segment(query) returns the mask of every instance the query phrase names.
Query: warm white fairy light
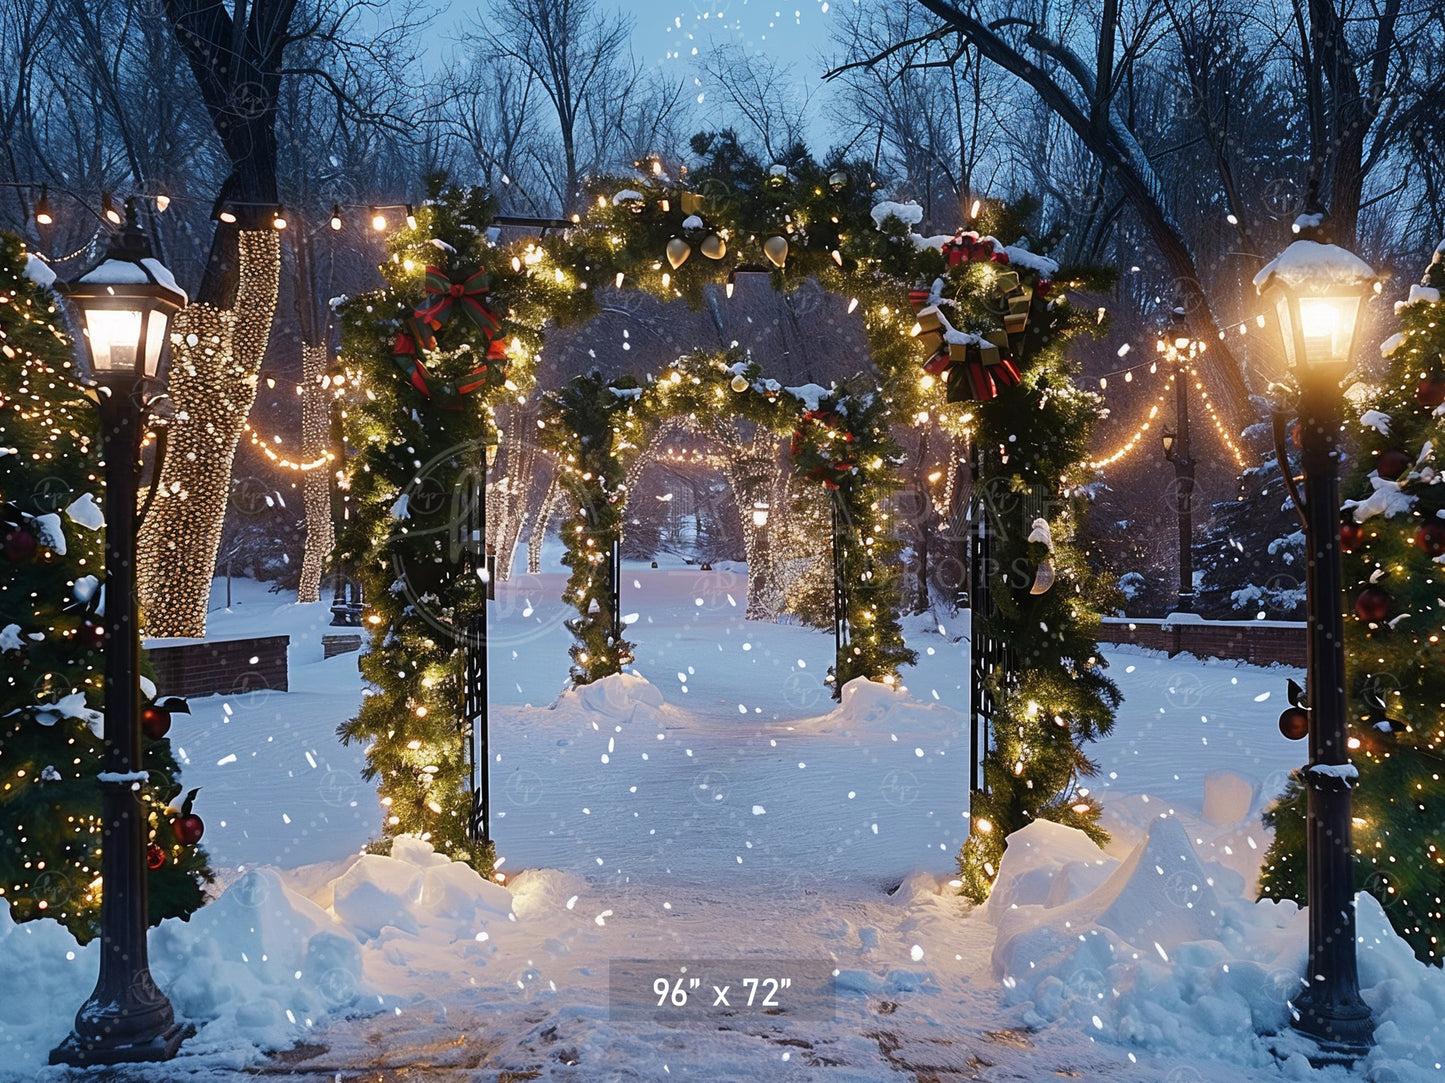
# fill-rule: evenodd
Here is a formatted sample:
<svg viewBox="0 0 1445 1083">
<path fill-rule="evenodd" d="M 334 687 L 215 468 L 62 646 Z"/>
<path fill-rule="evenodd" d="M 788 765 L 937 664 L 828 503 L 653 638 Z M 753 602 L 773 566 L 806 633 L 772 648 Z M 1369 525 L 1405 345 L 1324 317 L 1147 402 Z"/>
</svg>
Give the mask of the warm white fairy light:
<svg viewBox="0 0 1445 1083">
<path fill-rule="evenodd" d="M 1103 469 L 1120 461 L 1129 455 L 1150 430 L 1153 421 L 1157 416 L 1175 382 L 1175 375 L 1171 374 L 1166 381 L 1165 386 L 1149 409 L 1146 419 L 1126 440 L 1123 444 L 1111 453 L 1089 462 L 1088 467 L 1093 470 Z"/>
</svg>

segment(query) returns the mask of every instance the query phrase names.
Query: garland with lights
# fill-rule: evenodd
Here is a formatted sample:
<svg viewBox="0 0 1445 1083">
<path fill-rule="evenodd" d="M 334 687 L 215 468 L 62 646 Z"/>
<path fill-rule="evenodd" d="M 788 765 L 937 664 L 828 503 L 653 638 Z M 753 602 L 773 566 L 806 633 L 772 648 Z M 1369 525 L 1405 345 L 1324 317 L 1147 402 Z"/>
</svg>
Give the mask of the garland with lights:
<svg viewBox="0 0 1445 1083">
<path fill-rule="evenodd" d="M 46 916 L 62 923 L 83 943 L 98 934 L 103 817 L 97 775 L 102 770 L 103 628 L 96 617 L 104 592 L 103 504 L 94 408 L 74 381 L 69 342 L 59 328 L 55 304 L 47 293 L 24 276 L 27 254 L 15 238 L 0 234 L 0 535 L 0 753 L 0 894 L 17 922 Z M 143 709 L 144 757 L 150 780 L 142 787 L 142 807 L 149 823 L 149 920 L 188 915 L 201 905 L 210 874 L 205 854 L 167 808 L 167 800 L 180 792 L 179 770 L 166 735 L 170 713 L 154 702 Z"/>
<path fill-rule="evenodd" d="M 890 422 L 935 414 L 952 434 L 974 434 L 984 450 L 977 484 L 1044 491 L 1054 551 L 1019 534 L 1003 568 L 1048 566 L 1060 587 L 1002 608 L 994 631 L 1035 647 L 995 696 L 1005 706 L 991 772 L 1000 779 L 976 820 L 997 830 L 976 832 L 963 859 L 967 889 L 987 894 L 1005 833 L 1041 815 L 1083 827 L 1098 839 L 1097 807 L 1076 781 L 1092 768 L 1077 745 L 1108 731 L 1117 697 L 1092 642 L 1092 601 L 1108 594 L 1070 543 L 1080 514 L 1089 426 L 1099 410 L 1099 397 L 1076 390 L 1062 346 L 1089 322 L 1066 303 L 1054 283 L 1074 286 L 1053 262 L 982 232 L 926 239 L 911 232 L 908 208 L 874 203 L 862 170 L 800 156 L 787 165 L 761 166 L 724 133 L 693 140 L 701 165 L 683 182 L 659 161 L 626 181 L 596 180 L 587 208 L 566 229 L 503 246 L 485 242 L 489 205 L 477 192 L 434 191 L 411 227 L 391 238 L 386 290 L 349 301 L 341 310 L 348 329 L 341 363 L 361 370 L 365 400 L 348 406 L 348 442 L 361 449 L 346 474 L 360 512 L 341 554 L 366 568 L 374 647 L 366 671 L 378 688 L 343 735 L 370 742 L 369 761 L 388 805 L 388 832 L 462 830 L 450 798 L 460 798 L 460 744 L 456 674 L 426 671 L 442 648 L 423 608 L 408 602 L 390 552 L 416 542 L 416 530 L 396 517 L 397 503 L 439 439 L 462 418 L 483 427 L 510 394 L 525 402 L 546 322 L 576 323 L 596 313 L 600 290 L 631 287 L 699 306 L 710 289 L 730 297 L 733 275 L 763 272 L 781 290 L 813 278 L 861 315 L 874 370 L 846 389 L 819 389 L 818 401 L 770 405 L 759 370 L 732 358 L 685 357 L 657 384 L 586 377 L 552 399 L 547 438 L 562 456 L 574 509 L 564 530 L 570 549 L 569 599 L 576 607 L 573 679 L 580 683 L 617 670 L 632 648 L 617 632 L 601 571 L 620 521 L 628 459 L 648 444 L 642 436 L 665 417 L 691 413 L 701 422 L 766 405 L 798 435 L 794 462 L 839 504 L 852 543 L 846 547 L 853 654 L 835 676 L 835 692 L 854 675 L 886 680 L 910 659 L 897 624 L 897 545 L 889 528 Z M 489 377 L 473 392 L 465 391 L 491 344 L 478 326 L 456 338 L 454 318 L 432 351 L 416 321 L 427 302 L 424 279 L 441 252 L 454 285 L 484 267 L 489 308 L 501 317 L 511 365 L 500 388 Z M 1017 239 L 1030 209 L 990 205 L 985 217 L 994 234 Z M 446 611 L 447 587 L 436 581 L 428 608 Z M 943 403 L 924 397 L 940 381 L 954 390 Z"/>
<path fill-rule="evenodd" d="M 788 388 L 763 376 L 758 365 L 736 350 L 717 355 L 696 353 L 679 358 L 659 379 L 642 382 L 628 375 L 608 384 L 596 373 L 578 377 L 547 397 L 541 438 L 557 455 L 562 488 L 573 503 L 561 533 L 568 550 L 562 561 L 573 570 L 564 596 L 580 613 L 568 625 L 577 640 L 571 649 L 573 683 L 582 685 L 618 671 L 631 660 L 633 645 L 618 636 L 608 561 L 614 544 L 620 541 L 629 469 L 668 418 L 705 416 L 721 412 L 741 416 L 790 439 L 789 451 L 795 476 L 815 484 L 838 511 L 844 534 L 844 574 L 849 583 L 847 620 L 852 633 L 848 651 L 828 677 L 836 697 L 847 682 L 858 676 L 896 685 L 899 666 L 912 663 L 916 654 L 906 648 L 897 616 L 897 544 L 887 527 L 886 501 L 899 451 L 888 432 L 883 395 L 875 391 L 811 386 Z"/>
<path fill-rule="evenodd" d="M 1120 696 L 1096 644 L 1098 608 L 1118 598 L 1113 583 L 1096 571 L 1076 541 L 1087 506 L 1085 487 L 1095 477 L 1089 454 L 1090 434 L 1103 406 L 1099 395 L 1078 388 L 1079 365 L 1066 357 L 1067 342 L 1084 331 L 1099 332 L 1100 320 L 1071 306 L 1054 285 L 1062 270 L 1052 261 L 988 235 L 959 234 L 943 245 L 944 266 L 929 288 L 917 290 L 909 300 L 919 311 L 914 333 L 931 353 L 924 372 L 945 385 L 944 403 L 933 405 L 946 429 L 971 437 L 974 447 L 974 498 L 990 539 L 986 610 L 974 599 L 975 651 L 984 637 L 1005 648 L 1007 661 L 989 670 L 984 679 L 993 707 L 982 789 L 971 795 L 971 832 L 957 857 L 963 894 L 978 902 L 989 896 L 1009 834 L 1040 818 L 1082 830 L 1101 845 L 1108 838 L 1098 824 L 1100 808 L 1082 782 L 1096 770 L 1082 748 L 1110 732 Z M 1003 207 L 992 224 L 997 235 L 1017 237 L 1021 224 Z M 1107 273 L 1080 269 L 1068 274 L 1070 282 L 1106 286 Z"/>
<path fill-rule="evenodd" d="M 1351 792 L 1356 886 L 1378 898 L 1397 933 L 1411 945 L 1420 961 L 1440 965 L 1445 958 L 1445 834 L 1440 813 L 1445 799 L 1445 662 L 1441 662 L 1445 631 L 1438 600 L 1445 586 L 1445 475 L 1440 450 L 1445 439 L 1445 249 L 1442 243 L 1422 280 L 1396 308 L 1401 330 L 1383 346 L 1390 362 L 1379 391 L 1362 407 L 1343 493 L 1355 496 L 1344 504 L 1341 527 L 1346 613 L 1346 655 L 1349 662 L 1349 746 L 1359 777 Z M 1293 778 L 1279 801 L 1264 814 L 1275 833 L 1261 874 L 1260 895 L 1306 902 L 1305 793 Z M 1279 722 L 1292 738 L 1308 735 L 1308 712 L 1285 711 Z"/>
<path fill-rule="evenodd" d="M 487 447 L 497 441 L 496 406 L 530 386 L 533 354 L 541 338 L 525 326 L 500 315 L 482 293 L 500 258 L 484 234 L 494 208 L 480 193 L 449 191 L 421 209 L 416 226 L 391 236 L 389 258 L 380 266 L 388 285 L 339 304 L 342 348 L 330 381 L 342 399 L 338 410 L 348 445 L 355 450 L 341 474 L 355 512 L 339 532 L 335 559 L 352 569 L 363 585 L 371 647 L 359 663 L 370 686 L 358 714 L 337 730 L 343 741 L 367 747 L 365 775 L 377 783 L 383 813 L 383 843 L 402 833 L 427 839 L 436 850 L 492 876 L 495 850 L 471 838 L 468 749 L 463 708 L 465 677 L 464 633 L 484 603 L 485 583 L 463 570 L 469 507 Z M 469 313 L 475 303 L 489 314 L 479 319 Z"/>
</svg>

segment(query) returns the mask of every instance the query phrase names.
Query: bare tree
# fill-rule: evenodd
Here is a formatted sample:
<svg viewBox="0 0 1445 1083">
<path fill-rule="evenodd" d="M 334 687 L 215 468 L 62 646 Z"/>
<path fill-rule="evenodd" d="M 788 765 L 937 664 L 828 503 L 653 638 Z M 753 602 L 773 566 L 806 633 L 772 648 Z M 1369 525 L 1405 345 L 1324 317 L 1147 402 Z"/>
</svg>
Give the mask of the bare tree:
<svg viewBox="0 0 1445 1083">
<path fill-rule="evenodd" d="M 791 159 L 806 142 L 806 120 L 809 96 L 791 77 L 791 69 L 786 66 L 780 68 L 766 55 L 749 51 L 738 43 L 726 42 L 712 46 L 699 66 L 713 86 L 744 121 L 740 136 L 742 143 L 757 148 L 769 161 L 782 162 Z"/>
<path fill-rule="evenodd" d="M 598 12 L 594 0 L 496 0 L 492 9 L 495 31 L 478 43 L 485 55 L 514 62 L 527 72 L 553 108 L 561 150 L 561 162 L 542 160 L 537 164 L 554 191 L 565 214 L 576 212 L 582 194 L 580 179 L 604 148 L 585 144 L 588 114 L 619 69 L 631 28 L 631 20 Z"/>
</svg>

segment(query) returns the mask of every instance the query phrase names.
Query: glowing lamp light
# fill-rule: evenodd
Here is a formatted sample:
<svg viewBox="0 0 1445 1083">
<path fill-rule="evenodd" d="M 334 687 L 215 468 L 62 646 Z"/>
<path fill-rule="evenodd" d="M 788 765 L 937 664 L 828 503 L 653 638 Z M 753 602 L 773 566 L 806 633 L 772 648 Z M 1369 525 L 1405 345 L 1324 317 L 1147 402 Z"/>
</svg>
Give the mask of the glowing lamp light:
<svg viewBox="0 0 1445 1083">
<path fill-rule="evenodd" d="M 126 225 L 114 236 L 102 262 L 73 282 L 58 284 L 57 288 L 83 315 L 88 350 L 80 351 L 79 359 L 91 377 L 100 380 L 156 376 L 167 343 L 169 318 L 188 301 L 169 270 L 153 257 L 149 242 L 138 226 L 133 198 L 126 201 Z"/>
<path fill-rule="evenodd" d="M 417 227 L 417 220 L 415 215 L 413 206 L 410 204 L 405 204 L 405 221 L 408 229 L 415 230 Z"/>
<path fill-rule="evenodd" d="M 278 231 L 282 231 L 286 229 L 288 224 L 283 208 L 279 206 L 273 211 L 272 224 L 273 228 Z"/>
<path fill-rule="evenodd" d="M 1338 370 L 1341 376 L 1350 363 L 1361 302 L 1376 290 L 1377 276 L 1374 270 L 1356 255 L 1339 246 L 1323 243 L 1308 236 L 1315 228 L 1307 223 L 1300 231 L 1302 238 L 1291 243 L 1283 253 L 1259 272 L 1253 281 L 1259 294 L 1272 296 L 1281 329 L 1286 359 L 1291 368 L 1310 370 Z"/>
<path fill-rule="evenodd" d="M 334 231 L 339 231 L 344 227 L 339 205 L 333 205 L 330 218 L 330 228 Z"/>
<path fill-rule="evenodd" d="M 753 504 L 752 515 L 752 522 L 756 528 L 761 529 L 766 526 L 769 518 L 770 510 L 770 506 L 768 502 L 764 501 L 757 501 Z"/>
<path fill-rule="evenodd" d="M 43 185 L 35 206 L 34 217 L 38 225 L 47 226 L 53 224 L 54 220 L 48 196 L 48 189 Z"/>
<path fill-rule="evenodd" d="M 371 208 L 371 224 L 374 231 L 379 232 L 383 232 L 387 227 L 387 221 L 385 215 L 375 208 Z"/>
<path fill-rule="evenodd" d="M 110 223 L 114 225 L 121 225 L 124 220 L 120 211 L 115 205 L 110 192 L 103 192 L 102 197 L 102 216 Z"/>
</svg>

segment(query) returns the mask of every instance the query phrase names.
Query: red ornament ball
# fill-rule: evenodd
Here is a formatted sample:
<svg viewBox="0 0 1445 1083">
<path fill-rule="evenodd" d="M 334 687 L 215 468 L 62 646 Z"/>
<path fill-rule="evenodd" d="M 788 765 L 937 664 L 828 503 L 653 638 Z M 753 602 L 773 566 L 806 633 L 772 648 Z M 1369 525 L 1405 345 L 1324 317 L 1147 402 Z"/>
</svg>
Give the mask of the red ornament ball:
<svg viewBox="0 0 1445 1083">
<path fill-rule="evenodd" d="M 141 727 L 146 737 L 155 740 L 163 738 L 167 733 L 171 724 L 171 712 L 152 705 L 148 705 L 142 709 L 140 719 Z"/>
<path fill-rule="evenodd" d="M 1355 602 L 1355 613 L 1360 620 L 1372 623 L 1382 622 L 1389 613 L 1390 605 L 1389 595 L 1383 590 L 1375 586 L 1368 586 L 1357 595 Z"/>
<path fill-rule="evenodd" d="M 172 823 L 173 834 L 179 843 L 190 846 L 198 843 L 204 835 L 204 824 L 201 818 L 193 813 L 189 813 L 177 817 Z"/>
<path fill-rule="evenodd" d="M 1391 449 L 1380 453 L 1376 460 L 1376 470 L 1381 478 L 1393 480 L 1398 478 L 1409 469 L 1412 461 L 1403 451 Z"/>
<path fill-rule="evenodd" d="M 1445 554 L 1445 522 L 1439 523 L 1427 523 L 1419 527 L 1415 536 L 1416 545 L 1427 555 L 1433 558 Z"/>
<path fill-rule="evenodd" d="M 97 650 L 104 645 L 104 625 L 88 620 L 83 622 L 77 631 L 77 640 L 82 649 Z"/>
<path fill-rule="evenodd" d="M 1420 380 L 1415 391 L 1415 397 L 1418 405 L 1423 408 L 1432 410 L 1445 402 L 1445 373 L 1437 373 L 1431 374 Z"/>
<path fill-rule="evenodd" d="M 1352 552 L 1362 543 L 1364 536 L 1364 526 L 1356 522 L 1351 518 L 1347 518 L 1341 521 L 1340 534 L 1340 541 L 1341 549 L 1345 552 Z"/>
<path fill-rule="evenodd" d="M 148 845 L 146 857 L 147 866 L 151 871 L 155 871 L 159 869 L 165 864 L 166 858 L 165 851 L 158 844 L 152 843 Z"/>
<path fill-rule="evenodd" d="M 33 558 L 38 546 L 38 541 L 35 535 L 22 528 L 15 528 L 5 533 L 3 543 L 3 552 L 6 558 L 15 562 L 27 561 Z"/>
<path fill-rule="evenodd" d="M 1291 740 L 1299 740 L 1307 736 L 1309 731 L 1309 716 L 1307 711 L 1297 706 L 1291 706 L 1283 711 L 1279 717 L 1278 724 L 1281 734 Z"/>
</svg>

